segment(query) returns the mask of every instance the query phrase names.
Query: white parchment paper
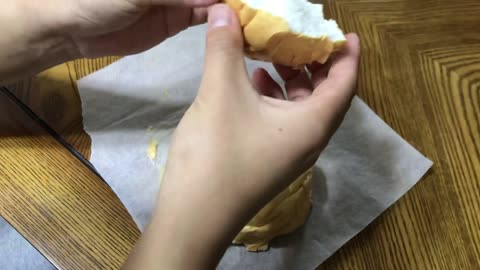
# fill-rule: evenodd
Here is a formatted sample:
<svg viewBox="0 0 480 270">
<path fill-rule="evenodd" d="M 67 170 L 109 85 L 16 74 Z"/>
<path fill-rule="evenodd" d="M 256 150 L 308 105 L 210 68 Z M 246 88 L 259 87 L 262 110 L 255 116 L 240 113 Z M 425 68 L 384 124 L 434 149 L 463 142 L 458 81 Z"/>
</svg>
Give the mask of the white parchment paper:
<svg viewBox="0 0 480 270">
<path fill-rule="evenodd" d="M 127 207 L 137 224 L 143 229 L 149 219 L 158 190 L 172 132 L 187 107 L 193 99 L 200 82 L 203 62 L 205 26 L 198 26 L 187 31 L 142 54 L 125 58 L 81 80 L 79 84 L 85 126 L 92 139 L 92 152 L 91 161 Z M 314 175 L 313 212 L 304 228 L 291 235 L 277 239 L 267 253 L 247 253 L 243 247 L 235 246 L 230 247 L 219 265 L 219 269 L 314 269 L 403 195 L 419 180 L 430 167 L 432 163 L 402 139 L 367 107 L 360 99 L 356 98 L 344 122 L 316 164 Z M 152 161 L 145 153 L 152 138 L 158 140 L 159 144 L 156 159 Z M 275 74 L 270 64 L 248 61 L 248 68 L 251 73 L 255 67 L 262 66 Z"/>
<path fill-rule="evenodd" d="M 0 269 L 5 270 L 52 270 L 56 268 L 29 243 L 4 219 L 0 216 Z"/>
</svg>

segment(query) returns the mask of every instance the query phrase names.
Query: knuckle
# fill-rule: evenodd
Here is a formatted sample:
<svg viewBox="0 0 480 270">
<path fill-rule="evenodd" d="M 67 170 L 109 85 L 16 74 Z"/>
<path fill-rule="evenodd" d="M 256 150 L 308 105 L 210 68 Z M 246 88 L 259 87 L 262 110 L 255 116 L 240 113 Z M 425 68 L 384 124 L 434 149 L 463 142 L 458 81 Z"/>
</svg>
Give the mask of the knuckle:
<svg viewBox="0 0 480 270">
<path fill-rule="evenodd" d="M 242 43 L 240 38 L 231 31 L 226 27 L 221 28 L 217 29 L 211 31 L 207 38 L 207 46 L 211 49 L 215 50 L 228 51 L 235 51 L 240 49 Z"/>
</svg>

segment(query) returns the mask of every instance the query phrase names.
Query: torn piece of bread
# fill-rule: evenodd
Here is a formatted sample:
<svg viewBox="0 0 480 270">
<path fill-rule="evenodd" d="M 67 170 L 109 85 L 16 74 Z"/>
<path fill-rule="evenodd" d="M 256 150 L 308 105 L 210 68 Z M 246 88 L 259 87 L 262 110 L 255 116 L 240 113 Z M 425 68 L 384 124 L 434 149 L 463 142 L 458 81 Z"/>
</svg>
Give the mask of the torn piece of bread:
<svg viewBox="0 0 480 270">
<path fill-rule="evenodd" d="M 269 242 L 276 237 L 290 233 L 304 225 L 310 213 L 312 205 L 311 195 L 312 185 L 312 168 L 297 179 L 286 189 L 279 194 L 260 211 L 240 232 L 233 241 L 234 244 L 243 244 L 248 251 L 266 251 L 269 247 Z"/>
<path fill-rule="evenodd" d="M 325 20 L 323 13 L 323 5 L 311 3 L 307 0 L 224 0 L 229 6 L 235 10 L 240 20 L 246 43 L 246 55 L 253 59 L 271 62 L 293 67 L 299 67 L 316 62 L 325 63 L 332 53 L 341 49 L 347 40 L 342 31 L 334 20 Z"/>
</svg>

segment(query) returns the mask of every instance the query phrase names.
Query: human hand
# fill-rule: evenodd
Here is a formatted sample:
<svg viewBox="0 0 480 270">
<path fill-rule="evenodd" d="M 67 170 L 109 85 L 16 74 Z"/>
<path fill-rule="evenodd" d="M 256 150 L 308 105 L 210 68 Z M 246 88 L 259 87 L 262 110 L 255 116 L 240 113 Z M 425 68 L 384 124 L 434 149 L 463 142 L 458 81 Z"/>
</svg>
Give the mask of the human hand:
<svg viewBox="0 0 480 270">
<path fill-rule="evenodd" d="M 126 55 L 138 53 L 148 49 L 192 25 L 203 23 L 206 19 L 206 7 L 219 0 L 55 0 L 32 1 L 28 0 L 7 0 L 0 10 L 0 24 L 5 29 L 0 36 L 0 83 L 10 82 L 25 76 L 31 75 L 60 63 L 84 57 L 90 58 L 111 55 Z"/>
<path fill-rule="evenodd" d="M 219 0 L 105 0 L 101 1 L 89 0 L 48 0 L 60 9 L 58 15 L 58 24 L 62 33 L 66 35 L 74 42 L 79 54 L 83 57 L 96 57 L 108 55 L 127 55 L 141 52 L 154 46 L 166 39 L 191 26 L 205 22 L 207 13 L 206 7 Z"/>
<path fill-rule="evenodd" d="M 229 25 L 214 27 L 216 14 L 220 12 L 230 13 L 225 6 L 216 6 L 209 22 L 206 58 L 203 80 L 197 97 L 180 123 L 174 137 L 166 173 L 165 190 L 178 190 L 195 187 L 195 193 L 200 189 L 212 194 L 231 193 L 224 189 L 234 190 L 232 196 L 255 202 L 266 202 L 307 169 L 312 166 L 340 124 L 348 108 L 355 93 L 359 55 L 359 40 L 355 34 L 347 35 L 347 44 L 345 49 L 326 65 L 315 64 L 308 67 L 312 75 L 280 66 L 275 67 L 285 82 L 289 100 L 284 100 L 280 86 L 276 84 L 264 69 L 256 70 L 251 81 L 248 77 L 243 56 L 243 40 L 236 16 L 231 16 Z M 195 182 L 190 179 L 180 180 L 185 172 L 203 180 Z"/>
<path fill-rule="evenodd" d="M 242 32 L 237 18 L 231 10 L 223 5 L 216 5 L 210 9 L 206 56 L 203 78 L 197 97 L 181 121 L 174 135 L 158 201 L 156 220 L 177 239 L 182 234 L 182 244 L 195 254 L 203 254 L 202 258 L 211 258 L 211 252 L 217 252 L 214 257 L 220 257 L 224 249 L 248 220 L 263 206 L 301 174 L 312 166 L 341 122 L 350 105 L 355 92 L 359 59 L 359 40 L 355 34 L 348 35 L 346 48 L 326 65 L 315 64 L 309 67 L 311 78 L 306 73 L 278 66 L 277 70 L 286 83 L 289 100 L 284 100 L 280 88 L 264 70 L 256 70 L 251 81 L 247 73 L 244 60 Z"/>
</svg>

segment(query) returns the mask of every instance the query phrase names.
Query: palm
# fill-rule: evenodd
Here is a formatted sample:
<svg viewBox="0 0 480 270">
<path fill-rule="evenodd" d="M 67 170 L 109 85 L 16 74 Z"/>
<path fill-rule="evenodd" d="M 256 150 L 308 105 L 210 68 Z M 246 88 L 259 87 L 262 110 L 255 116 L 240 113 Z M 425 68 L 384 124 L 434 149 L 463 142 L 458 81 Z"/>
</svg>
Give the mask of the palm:
<svg viewBox="0 0 480 270">
<path fill-rule="evenodd" d="M 164 6 L 160 5 L 147 7 L 131 3 L 134 1 L 122 0 L 98 1 L 82 0 L 73 5 L 79 5 L 79 11 L 76 15 L 72 37 L 80 51 L 83 57 L 95 57 L 107 55 L 126 55 L 138 53 L 148 49 L 158 44 L 167 38 L 172 36 L 192 25 L 202 23 L 206 18 L 206 10 L 201 8 L 195 8 Z"/>
</svg>

